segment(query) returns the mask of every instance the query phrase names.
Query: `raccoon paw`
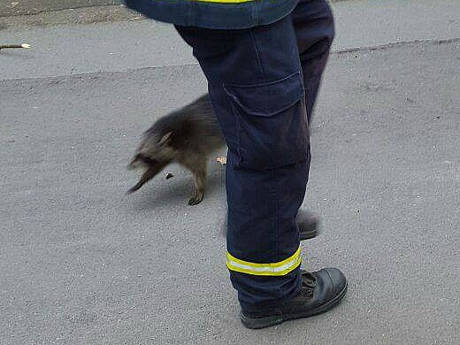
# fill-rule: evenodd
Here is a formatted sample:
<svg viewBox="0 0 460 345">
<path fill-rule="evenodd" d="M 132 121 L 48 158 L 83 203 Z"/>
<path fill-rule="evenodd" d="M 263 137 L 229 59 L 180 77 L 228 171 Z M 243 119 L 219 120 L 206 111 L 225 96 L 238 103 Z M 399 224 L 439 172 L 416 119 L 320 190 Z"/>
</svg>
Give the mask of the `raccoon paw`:
<svg viewBox="0 0 460 345">
<path fill-rule="evenodd" d="M 199 204 L 203 199 L 203 195 L 199 196 L 192 197 L 187 204 L 191 206 Z"/>
</svg>

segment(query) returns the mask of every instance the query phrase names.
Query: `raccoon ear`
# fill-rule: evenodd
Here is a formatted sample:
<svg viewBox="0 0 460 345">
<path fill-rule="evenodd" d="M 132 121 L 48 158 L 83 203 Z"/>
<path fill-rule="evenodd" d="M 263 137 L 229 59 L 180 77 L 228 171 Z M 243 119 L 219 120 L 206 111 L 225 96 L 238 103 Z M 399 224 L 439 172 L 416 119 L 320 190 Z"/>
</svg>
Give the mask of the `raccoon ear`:
<svg viewBox="0 0 460 345">
<path fill-rule="evenodd" d="M 159 144 L 159 145 L 163 146 L 161 145 L 165 145 L 167 144 L 171 141 L 171 137 L 173 133 L 172 131 L 171 131 L 167 133 L 160 139 Z"/>
</svg>

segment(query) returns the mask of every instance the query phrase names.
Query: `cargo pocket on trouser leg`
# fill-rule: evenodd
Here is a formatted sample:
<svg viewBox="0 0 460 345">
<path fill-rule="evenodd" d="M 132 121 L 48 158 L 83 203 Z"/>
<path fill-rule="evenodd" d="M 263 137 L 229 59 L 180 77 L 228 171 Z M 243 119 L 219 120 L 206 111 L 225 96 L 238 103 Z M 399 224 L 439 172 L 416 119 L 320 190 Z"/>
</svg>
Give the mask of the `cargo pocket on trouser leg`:
<svg viewBox="0 0 460 345">
<path fill-rule="evenodd" d="M 305 109 L 304 90 L 300 71 L 281 79 L 271 82 L 252 85 L 224 85 L 225 92 L 229 97 L 233 112 L 237 120 L 237 158 L 236 167 L 259 170 L 273 169 L 297 163 L 306 160 L 309 154 L 309 139 L 307 118 Z"/>
</svg>

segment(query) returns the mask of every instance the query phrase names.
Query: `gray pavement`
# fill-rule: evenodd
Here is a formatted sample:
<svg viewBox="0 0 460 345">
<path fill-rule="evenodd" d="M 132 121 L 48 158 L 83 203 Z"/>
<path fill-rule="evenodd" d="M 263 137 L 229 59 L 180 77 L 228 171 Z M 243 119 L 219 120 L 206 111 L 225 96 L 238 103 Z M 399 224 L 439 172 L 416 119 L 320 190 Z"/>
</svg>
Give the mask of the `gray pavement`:
<svg viewBox="0 0 460 345">
<path fill-rule="evenodd" d="M 3 51 L 0 55 L 0 79 L 31 78 L 108 71 L 124 71 L 146 67 L 179 65 L 196 63 L 189 50 L 171 26 L 147 20 L 141 20 L 87 25 L 65 25 L 23 28 L 13 28 L 0 31 L 0 43 L 19 42 L 30 43 L 34 49 L 26 51 Z M 336 17 L 337 37 L 333 47 L 334 52 L 346 49 L 368 47 L 403 41 L 448 39 L 460 37 L 460 0 L 438 0 L 435 5 L 432 0 L 416 0 L 406 1 L 394 0 L 378 1 L 359 0 L 333 3 Z"/>
<path fill-rule="evenodd" d="M 69 9 L 92 6 L 100 6 L 121 4 L 121 0 L 2 0 L 0 3 L 0 16 L 9 16 L 26 14 L 27 15 L 43 12 L 55 11 L 65 9 Z"/>
<path fill-rule="evenodd" d="M 303 266 L 310 269 L 336 265 L 346 273 L 350 283 L 348 296 L 338 308 L 318 317 L 290 322 L 270 329 L 252 332 L 243 328 L 237 318 L 238 305 L 224 265 L 225 241 L 217 225 L 224 213 L 224 172 L 216 163 L 210 162 L 210 188 L 202 204 L 193 208 L 186 205 L 192 186 L 190 174 L 172 165 L 173 179 L 158 178 L 130 197 L 123 194 L 136 180 L 135 174 L 124 170 L 140 134 L 155 118 L 205 92 L 206 84 L 198 66 L 178 59 L 177 64 L 136 65 L 127 56 L 125 69 L 102 62 L 97 72 L 74 75 L 65 69 L 55 75 L 51 63 L 32 79 L 18 72 L 18 62 L 26 60 L 44 62 L 46 57 L 26 54 L 30 51 L 0 53 L 0 72 L 0 187 L 0 344 L 249 344 L 460 344 L 460 305 L 459 297 L 460 185 L 460 44 L 458 36 L 438 35 L 435 40 L 333 54 L 326 73 L 312 128 L 313 162 L 305 206 L 323 215 L 322 234 L 303 245 Z M 86 38 L 109 23 L 77 28 L 88 31 Z M 71 66 L 74 61 L 61 61 L 62 65 Z"/>
</svg>

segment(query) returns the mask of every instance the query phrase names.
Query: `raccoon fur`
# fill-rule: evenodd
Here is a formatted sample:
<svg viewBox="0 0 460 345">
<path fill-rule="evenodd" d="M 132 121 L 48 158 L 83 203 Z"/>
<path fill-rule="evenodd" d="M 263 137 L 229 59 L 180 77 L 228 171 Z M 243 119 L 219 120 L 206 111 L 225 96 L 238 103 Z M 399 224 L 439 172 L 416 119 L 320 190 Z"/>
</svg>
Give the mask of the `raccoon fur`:
<svg viewBox="0 0 460 345">
<path fill-rule="evenodd" d="M 145 132 L 132 160 L 129 165 L 128 169 L 145 169 L 138 183 L 127 192 L 130 193 L 135 192 L 172 162 L 177 162 L 192 172 L 194 180 L 195 191 L 193 197 L 189 200 L 188 205 L 196 205 L 202 201 L 206 187 L 207 169 L 207 162 L 210 155 L 225 146 L 225 142 L 218 124 L 210 102 L 209 96 L 206 94 L 188 105 L 176 111 L 170 113 L 160 118 Z"/>
</svg>

